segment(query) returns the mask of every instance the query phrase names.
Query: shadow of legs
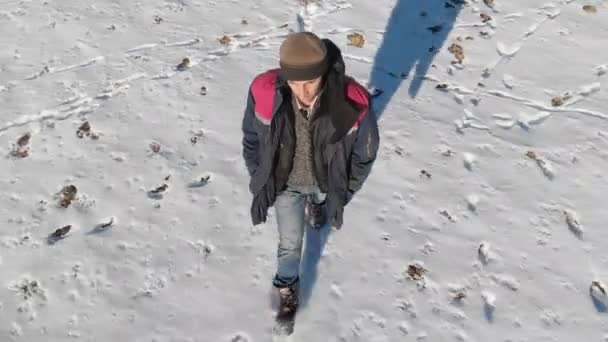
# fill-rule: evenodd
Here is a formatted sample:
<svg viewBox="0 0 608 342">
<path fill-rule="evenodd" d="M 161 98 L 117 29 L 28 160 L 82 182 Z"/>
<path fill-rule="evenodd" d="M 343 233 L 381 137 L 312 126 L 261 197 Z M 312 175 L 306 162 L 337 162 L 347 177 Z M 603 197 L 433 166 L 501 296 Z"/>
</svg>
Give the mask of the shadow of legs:
<svg viewBox="0 0 608 342">
<path fill-rule="evenodd" d="M 308 304 L 309 301 L 318 276 L 317 271 L 321 256 L 328 239 L 331 232 L 331 225 L 326 225 L 320 229 L 314 229 L 309 226 L 306 227 L 305 244 L 302 259 L 300 275 L 300 305 L 304 307 Z"/>
</svg>

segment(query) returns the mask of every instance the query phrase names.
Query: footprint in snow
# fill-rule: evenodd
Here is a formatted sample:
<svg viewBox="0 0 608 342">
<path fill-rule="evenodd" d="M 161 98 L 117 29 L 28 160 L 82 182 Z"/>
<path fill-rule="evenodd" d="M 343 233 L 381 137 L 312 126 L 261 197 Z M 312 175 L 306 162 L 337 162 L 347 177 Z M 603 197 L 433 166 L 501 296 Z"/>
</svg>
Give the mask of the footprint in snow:
<svg viewBox="0 0 608 342">
<path fill-rule="evenodd" d="M 543 122 L 551 116 L 551 113 L 545 111 L 541 111 L 537 113 L 538 114 L 527 116 L 529 115 L 521 114 L 520 117 L 517 121 L 517 122 L 522 128 L 527 129 L 531 127 L 532 126 L 541 124 Z"/>
<path fill-rule="evenodd" d="M 240 333 L 237 333 L 233 336 L 231 337 L 229 341 L 232 342 L 252 342 L 252 341 L 248 335 L 244 333 L 238 332 Z"/>
<path fill-rule="evenodd" d="M 492 274 L 491 273 L 490 278 L 498 284 L 502 285 L 513 291 L 517 291 L 520 287 L 520 285 L 519 281 L 512 276 L 507 274 Z"/>
<path fill-rule="evenodd" d="M 464 153 L 463 154 L 463 161 L 464 165 L 468 170 L 472 171 L 473 167 L 476 162 L 476 157 L 475 155 L 471 153 L 466 152 Z"/>
<path fill-rule="evenodd" d="M 332 284 L 331 287 L 331 294 L 334 298 L 338 299 L 342 299 L 344 295 L 342 291 L 338 285 L 336 284 Z"/>
<path fill-rule="evenodd" d="M 14 322 L 12 322 L 11 325 L 9 332 L 11 336 L 15 338 L 21 336 L 22 336 L 23 332 L 22 328 L 18 323 Z"/>
<path fill-rule="evenodd" d="M 527 151 L 526 156 L 535 161 L 538 166 L 541 170 L 542 172 L 548 179 L 553 180 L 555 177 L 555 171 L 552 164 L 545 158 L 540 156 L 536 153 L 533 151 Z"/>
<path fill-rule="evenodd" d="M 483 291 L 481 294 L 482 298 L 484 301 L 484 310 L 486 318 L 490 323 L 494 320 L 494 315 L 496 307 L 496 296 L 491 292 L 487 291 Z"/>
<path fill-rule="evenodd" d="M 503 83 L 507 89 L 513 89 L 515 86 L 515 79 L 512 75 L 508 74 L 504 74 L 503 77 Z"/>
<path fill-rule="evenodd" d="M 593 303 L 595 307 L 598 312 L 604 313 L 608 312 L 608 289 L 602 282 L 598 281 L 593 281 L 590 288 L 590 295 L 592 299 Z"/>
<path fill-rule="evenodd" d="M 340 341 L 357 342 L 386 342 L 390 341 L 386 334 L 387 328 L 387 320 L 384 318 L 373 312 L 364 312 L 352 322 L 352 326 L 347 330 L 348 332 L 340 335 Z"/>
<path fill-rule="evenodd" d="M 501 128 L 506 129 L 511 129 L 516 123 L 516 122 L 512 116 L 508 114 L 498 113 L 491 115 L 494 119 L 495 125 Z"/>
<path fill-rule="evenodd" d="M 403 322 L 398 323 L 397 327 L 399 331 L 401 331 L 402 334 L 407 335 L 409 334 L 411 328 L 407 322 L 403 321 Z"/>
<path fill-rule="evenodd" d="M 480 260 L 484 265 L 488 265 L 491 259 L 490 249 L 490 245 L 489 243 L 484 241 L 480 245 L 478 249 L 478 256 Z"/>
<path fill-rule="evenodd" d="M 460 342 L 464 342 L 469 341 L 469 338 L 467 334 L 466 333 L 462 331 L 457 331 L 455 335 L 456 340 Z"/>
<path fill-rule="evenodd" d="M 473 212 L 475 212 L 477 211 L 477 207 L 480 201 L 480 197 L 476 194 L 471 194 L 466 197 L 468 209 Z"/>
<path fill-rule="evenodd" d="M 565 220 L 569 228 L 579 239 L 582 238 L 583 233 L 584 231 L 583 226 L 580 222 L 580 221 L 576 212 L 572 210 L 567 209 L 563 211 L 563 212 Z"/>
<path fill-rule="evenodd" d="M 206 173 L 199 179 L 190 183 L 189 186 L 191 188 L 198 188 L 203 187 L 207 185 L 213 181 L 213 175 L 210 173 Z"/>
<path fill-rule="evenodd" d="M 107 231 L 117 223 L 117 219 L 115 217 L 111 216 L 111 217 L 106 218 L 100 223 L 95 226 L 92 230 L 87 233 L 87 235 L 96 234 L 102 233 Z"/>
</svg>

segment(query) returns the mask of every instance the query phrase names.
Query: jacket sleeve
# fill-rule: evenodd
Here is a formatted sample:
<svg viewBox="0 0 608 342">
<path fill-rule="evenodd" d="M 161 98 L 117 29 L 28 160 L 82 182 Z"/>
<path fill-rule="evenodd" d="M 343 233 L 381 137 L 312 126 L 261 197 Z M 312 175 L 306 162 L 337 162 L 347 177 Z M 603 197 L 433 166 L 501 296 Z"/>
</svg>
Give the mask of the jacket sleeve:
<svg viewBox="0 0 608 342">
<path fill-rule="evenodd" d="M 350 172 L 346 205 L 351 201 L 355 193 L 359 191 L 370 174 L 373 164 L 376 159 L 379 146 L 379 134 L 376 116 L 371 109 L 360 123 L 355 140 L 351 157 L 350 166 Z"/>
<path fill-rule="evenodd" d="M 243 134 L 242 145 L 242 153 L 249 175 L 252 176 L 257 168 L 259 163 L 258 158 L 258 137 L 255 128 L 255 104 L 251 88 L 249 88 L 247 102 L 242 121 L 242 130 Z"/>
</svg>

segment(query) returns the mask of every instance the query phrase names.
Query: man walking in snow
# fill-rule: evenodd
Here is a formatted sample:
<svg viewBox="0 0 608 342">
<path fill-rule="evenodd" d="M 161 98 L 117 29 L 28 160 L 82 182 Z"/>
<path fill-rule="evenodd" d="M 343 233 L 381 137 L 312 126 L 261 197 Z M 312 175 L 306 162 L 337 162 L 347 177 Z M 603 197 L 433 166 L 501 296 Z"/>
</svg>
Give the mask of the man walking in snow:
<svg viewBox="0 0 608 342">
<path fill-rule="evenodd" d="M 249 88 L 248 99 L 242 123 L 243 137 L 243 154 L 250 177 L 249 189 L 253 196 L 251 214 L 254 225 L 266 222 L 269 207 L 275 206 L 279 234 L 278 253 L 278 268 L 272 282 L 279 291 L 281 300 L 279 316 L 292 317 L 297 307 L 297 288 L 304 231 L 307 223 L 317 230 L 329 224 L 338 229 L 342 226 L 344 208 L 367 179 L 377 155 L 379 137 L 376 117 L 371 111 L 370 96 L 365 88 L 345 74 L 345 65 L 339 48 L 328 39 L 322 39 L 309 32 L 291 33 L 282 44 L 279 53 L 279 68 L 267 71 L 255 77 Z"/>
</svg>

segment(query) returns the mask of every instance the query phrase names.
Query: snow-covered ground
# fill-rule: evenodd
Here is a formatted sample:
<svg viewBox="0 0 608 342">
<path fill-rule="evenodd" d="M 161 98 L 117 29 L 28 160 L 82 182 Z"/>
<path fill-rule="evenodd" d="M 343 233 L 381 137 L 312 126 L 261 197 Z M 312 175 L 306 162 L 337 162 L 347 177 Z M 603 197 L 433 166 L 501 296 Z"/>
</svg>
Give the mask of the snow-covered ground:
<svg viewBox="0 0 608 342">
<path fill-rule="evenodd" d="M 343 49 L 349 73 L 379 94 L 374 105 L 381 109 L 381 152 L 369 180 L 346 211 L 344 229 L 331 233 L 325 246 L 323 234 L 311 233 L 304 263 L 306 296 L 292 341 L 481 341 L 608 341 L 608 276 L 607 231 L 608 169 L 608 1 L 469 0 L 461 6 L 458 0 L 327 0 L 304 9 L 296 0 L 149 0 L 145 1 L 1 0 L 0 13 L 0 341 L 42 341 L 270 341 L 273 316 L 270 294 L 277 238 L 274 216 L 265 226 L 250 225 L 248 181 L 241 155 L 240 122 L 250 81 L 258 73 L 277 66 L 277 48 L 290 29 L 297 30 L 299 12 L 306 27 L 333 40 Z M 47 239 L 54 231 L 71 225 L 64 239 Z M 364 46 L 348 45 L 354 31 L 364 36 Z"/>
</svg>

